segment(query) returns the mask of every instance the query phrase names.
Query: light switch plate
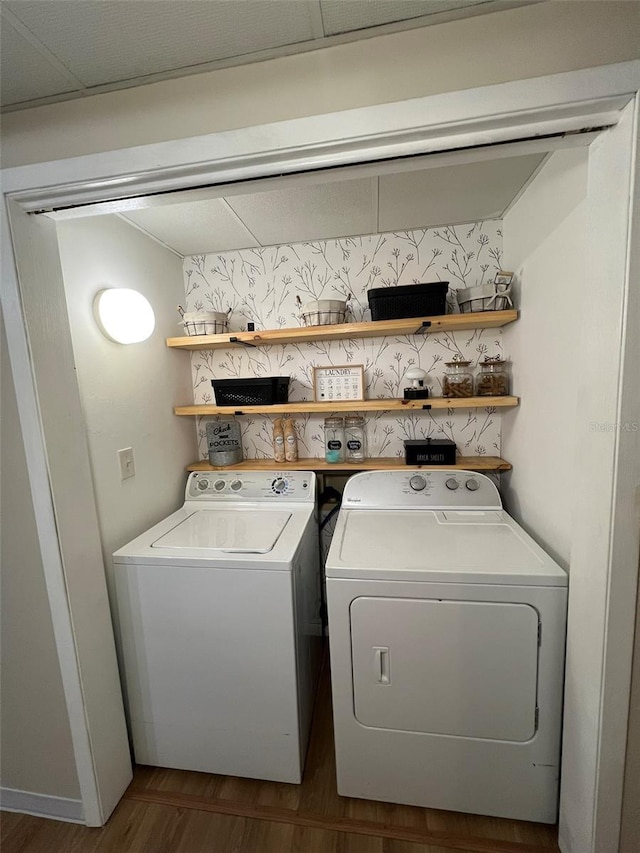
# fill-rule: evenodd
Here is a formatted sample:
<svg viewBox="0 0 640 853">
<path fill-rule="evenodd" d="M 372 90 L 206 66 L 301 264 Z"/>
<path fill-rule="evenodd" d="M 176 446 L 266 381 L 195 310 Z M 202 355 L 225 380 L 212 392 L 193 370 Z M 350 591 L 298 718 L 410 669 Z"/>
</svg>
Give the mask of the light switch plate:
<svg viewBox="0 0 640 853">
<path fill-rule="evenodd" d="M 134 461 L 133 450 L 130 446 L 129 448 L 125 448 L 118 451 L 118 458 L 120 467 L 121 481 L 135 476 L 135 468 Z"/>
</svg>

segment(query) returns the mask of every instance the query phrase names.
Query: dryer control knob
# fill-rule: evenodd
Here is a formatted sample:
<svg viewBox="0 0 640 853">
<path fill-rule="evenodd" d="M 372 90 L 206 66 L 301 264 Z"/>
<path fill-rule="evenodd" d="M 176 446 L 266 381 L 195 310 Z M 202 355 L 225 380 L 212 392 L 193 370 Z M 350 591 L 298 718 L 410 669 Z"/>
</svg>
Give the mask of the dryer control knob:
<svg viewBox="0 0 640 853">
<path fill-rule="evenodd" d="M 219 492 L 223 490 L 224 489 L 226 484 L 225 480 L 219 479 L 214 484 L 214 489 Z"/>
<path fill-rule="evenodd" d="M 412 490 L 417 491 L 422 491 L 426 486 L 426 482 L 425 478 L 421 475 L 415 475 L 410 478 L 409 484 Z"/>
<path fill-rule="evenodd" d="M 201 491 L 206 491 L 209 487 L 209 480 L 204 478 L 197 481 L 197 488 Z"/>
<path fill-rule="evenodd" d="M 276 494 L 280 494 L 285 492 L 287 488 L 287 483 L 285 479 L 281 478 L 276 478 L 272 483 L 272 489 Z"/>
<path fill-rule="evenodd" d="M 450 478 L 446 480 L 445 484 L 448 490 L 456 490 L 459 488 L 459 484 L 457 480 L 454 478 Z"/>
<path fill-rule="evenodd" d="M 467 480 L 465 484 L 466 488 L 471 491 L 475 491 L 479 489 L 480 485 L 479 481 L 473 478 Z"/>
<path fill-rule="evenodd" d="M 239 491 L 242 487 L 242 481 L 238 480 L 233 480 L 235 481 L 232 481 L 230 486 L 231 490 L 235 491 Z"/>
</svg>

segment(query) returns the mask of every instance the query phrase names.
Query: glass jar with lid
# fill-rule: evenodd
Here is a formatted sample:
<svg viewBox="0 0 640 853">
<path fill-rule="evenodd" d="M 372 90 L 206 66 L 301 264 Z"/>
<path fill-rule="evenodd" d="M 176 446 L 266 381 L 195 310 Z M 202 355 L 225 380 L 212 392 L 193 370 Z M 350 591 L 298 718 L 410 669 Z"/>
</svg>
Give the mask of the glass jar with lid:
<svg viewBox="0 0 640 853">
<path fill-rule="evenodd" d="M 329 463 L 339 463 L 344 462 L 345 454 L 345 438 L 344 421 L 342 417 L 336 416 L 332 416 L 324 419 L 325 455 L 325 460 Z"/>
<path fill-rule="evenodd" d="M 461 360 L 457 360 L 445 363 L 446 370 L 443 379 L 443 397 L 450 398 L 473 397 L 473 376 L 469 361 Z"/>
<path fill-rule="evenodd" d="M 346 461 L 358 463 L 364 461 L 365 457 L 365 421 L 363 417 L 359 415 L 345 417 Z"/>
<path fill-rule="evenodd" d="M 495 359 L 487 359 L 479 365 L 480 371 L 476 379 L 476 396 L 501 396 L 508 395 L 509 391 L 509 379 L 506 362 L 501 359 L 497 358 Z"/>
</svg>

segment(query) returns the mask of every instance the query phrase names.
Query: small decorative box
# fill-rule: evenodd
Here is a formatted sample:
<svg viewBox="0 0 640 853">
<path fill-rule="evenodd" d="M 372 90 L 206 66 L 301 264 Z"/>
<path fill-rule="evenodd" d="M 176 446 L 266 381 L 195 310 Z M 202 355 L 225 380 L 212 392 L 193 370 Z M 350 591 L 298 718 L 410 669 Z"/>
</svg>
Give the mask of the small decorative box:
<svg viewBox="0 0 640 853">
<path fill-rule="evenodd" d="M 454 441 L 447 439 L 432 439 L 429 438 L 420 440 L 404 440 L 405 452 L 406 465 L 456 465 L 456 445 Z"/>
</svg>

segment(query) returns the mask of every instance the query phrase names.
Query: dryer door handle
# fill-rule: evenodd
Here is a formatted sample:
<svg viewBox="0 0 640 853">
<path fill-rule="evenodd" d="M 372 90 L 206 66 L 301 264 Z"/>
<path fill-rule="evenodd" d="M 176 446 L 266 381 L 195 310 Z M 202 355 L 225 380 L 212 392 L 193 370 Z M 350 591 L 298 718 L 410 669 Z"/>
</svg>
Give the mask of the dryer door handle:
<svg viewBox="0 0 640 853">
<path fill-rule="evenodd" d="M 374 655 L 374 675 L 378 683 L 385 685 L 389 685 L 391 683 L 390 678 L 390 651 L 388 647 L 373 647 Z"/>
</svg>

